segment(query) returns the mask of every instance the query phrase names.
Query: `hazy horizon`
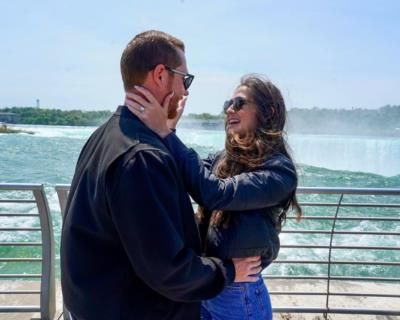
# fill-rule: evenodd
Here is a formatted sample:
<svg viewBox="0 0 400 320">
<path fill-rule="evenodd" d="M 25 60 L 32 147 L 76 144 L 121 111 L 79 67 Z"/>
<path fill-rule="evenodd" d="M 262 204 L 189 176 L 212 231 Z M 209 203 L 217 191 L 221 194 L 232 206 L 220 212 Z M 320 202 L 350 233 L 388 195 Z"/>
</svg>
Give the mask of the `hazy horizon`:
<svg viewBox="0 0 400 320">
<path fill-rule="evenodd" d="M 288 111 L 296 109 L 307 110 L 316 110 L 339 111 L 352 111 L 356 110 L 365 111 L 372 111 L 387 107 L 393 107 L 400 108 L 400 104 L 398 105 L 394 105 L 386 104 L 388 105 L 383 105 L 379 107 L 369 108 L 360 108 L 356 107 L 348 108 L 333 108 L 315 107 L 317 106 L 309 107 L 288 107 L 287 110 Z M 93 111 L 95 112 L 108 111 L 112 112 L 115 111 L 118 105 L 113 108 L 107 109 L 103 109 L 94 107 L 89 109 L 90 108 L 73 108 L 75 107 L 67 108 L 62 108 L 55 106 L 53 107 L 43 106 L 38 107 L 43 110 L 51 110 L 74 111 L 78 111 L 89 112 Z M 216 111 L 215 113 L 207 112 L 201 110 L 198 112 L 192 112 L 185 110 L 183 117 L 191 115 L 191 114 L 196 115 L 200 115 L 205 113 L 214 116 L 218 116 L 222 110 L 222 106 L 220 111 Z M 36 108 L 36 106 L 34 105 L 19 106 L 15 105 L 11 105 L 9 106 L 0 106 L 0 110 L 8 108 Z"/>
</svg>

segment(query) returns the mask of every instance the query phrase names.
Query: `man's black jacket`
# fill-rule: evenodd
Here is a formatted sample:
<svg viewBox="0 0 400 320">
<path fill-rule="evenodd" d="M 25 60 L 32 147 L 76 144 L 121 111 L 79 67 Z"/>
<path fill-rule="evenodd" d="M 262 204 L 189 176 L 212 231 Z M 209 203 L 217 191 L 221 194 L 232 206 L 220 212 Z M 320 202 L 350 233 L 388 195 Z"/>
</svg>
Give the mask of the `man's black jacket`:
<svg viewBox="0 0 400 320">
<path fill-rule="evenodd" d="M 220 259 L 200 257 L 201 243 L 191 203 L 174 160 L 160 138 L 147 128 L 125 107 L 119 107 L 110 120 L 94 132 L 84 147 L 78 160 L 68 199 L 63 225 L 61 245 L 61 272 L 63 297 L 66 306 L 78 320 L 123 319 L 199 319 L 200 300 L 211 298 L 218 294 L 225 285 L 233 281 L 234 269 L 231 260 L 223 263 Z"/>
</svg>

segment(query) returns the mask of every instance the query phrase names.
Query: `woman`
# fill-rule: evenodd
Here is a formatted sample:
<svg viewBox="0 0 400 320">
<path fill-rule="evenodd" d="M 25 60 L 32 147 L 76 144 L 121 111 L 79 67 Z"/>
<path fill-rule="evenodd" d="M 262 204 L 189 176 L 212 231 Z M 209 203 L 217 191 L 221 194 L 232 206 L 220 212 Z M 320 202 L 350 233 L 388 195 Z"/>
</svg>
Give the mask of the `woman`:
<svg viewBox="0 0 400 320">
<path fill-rule="evenodd" d="M 278 88 L 271 83 L 255 75 L 247 75 L 242 78 L 231 99 L 224 103 L 226 140 L 224 150 L 201 162 L 194 150 L 186 148 L 174 134 L 168 134 L 166 117 L 161 116 L 169 104 L 166 100 L 163 111 L 147 90 L 137 88 L 147 98 L 148 102 L 136 95 L 127 94 L 126 105 L 153 130 L 160 135 L 175 158 L 189 192 L 199 206 L 197 213 L 201 235 L 204 241 L 204 253 L 209 256 L 216 256 L 223 259 L 230 258 L 261 256 L 262 269 L 266 268 L 278 255 L 279 247 L 278 235 L 290 206 L 295 210 L 299 219 L 301 215 L 301 209 L 296 198 L 297 176 L 295 168 L 287 149 L 283 133 L 286 117 L 286 110 L 283 98 Z M 202 319 L 272 319 L 272 311 L 269 294 L 260 274 L 256 274 L 252 282 L 234 283 L 228 286 L 216 297 L 202 303 Z"/>
</svg>

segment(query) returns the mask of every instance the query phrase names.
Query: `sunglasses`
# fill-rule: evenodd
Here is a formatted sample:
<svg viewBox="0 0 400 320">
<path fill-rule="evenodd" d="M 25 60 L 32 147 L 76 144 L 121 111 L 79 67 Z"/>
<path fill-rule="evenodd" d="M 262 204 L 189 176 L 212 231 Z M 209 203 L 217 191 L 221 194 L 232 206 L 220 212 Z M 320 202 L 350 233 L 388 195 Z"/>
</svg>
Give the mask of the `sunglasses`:
<svg viewBox="0 0 400 320">
<path fill-rule="evenodd" d="M 249 102 L 248 101 L 242 97 L 235 97 L 235 98 L 225 101 L 223 108 L 224 113 L 227 113 L 227 111 L 232 105 L 233 110 L 236 112 L 242 109 L 245 104 Z"/>
<path fill-rule="evenodd" d="M 181 75 L 183 78 L 183 83 L 185 90 L 188 90 L 194 78 L 194 75 L 186 73 L 180 71 L 169 67 L 170 66 L 165 66 L 167 70 L 173 73 L 175 73 Z"/>
</svg>

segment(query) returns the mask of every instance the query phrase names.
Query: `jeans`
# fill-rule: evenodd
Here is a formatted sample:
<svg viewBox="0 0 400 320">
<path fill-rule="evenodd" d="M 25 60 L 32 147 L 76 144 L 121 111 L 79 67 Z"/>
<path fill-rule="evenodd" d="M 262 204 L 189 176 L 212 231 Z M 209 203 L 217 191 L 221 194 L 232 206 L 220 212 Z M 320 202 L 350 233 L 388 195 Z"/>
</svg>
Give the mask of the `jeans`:
<svg viewBox="0 0 400 320">
<path fill-rule="evenodd" d="M 234 283 L 228 286 L 217 296 L 211 299 L 202 302 L 201 311 L 201 320 L 272 320 L 272 310 L 271 303 L 268 291 L 261 276 L 260 276 L 257 282 L 252 282 Z"/>
</svg>

